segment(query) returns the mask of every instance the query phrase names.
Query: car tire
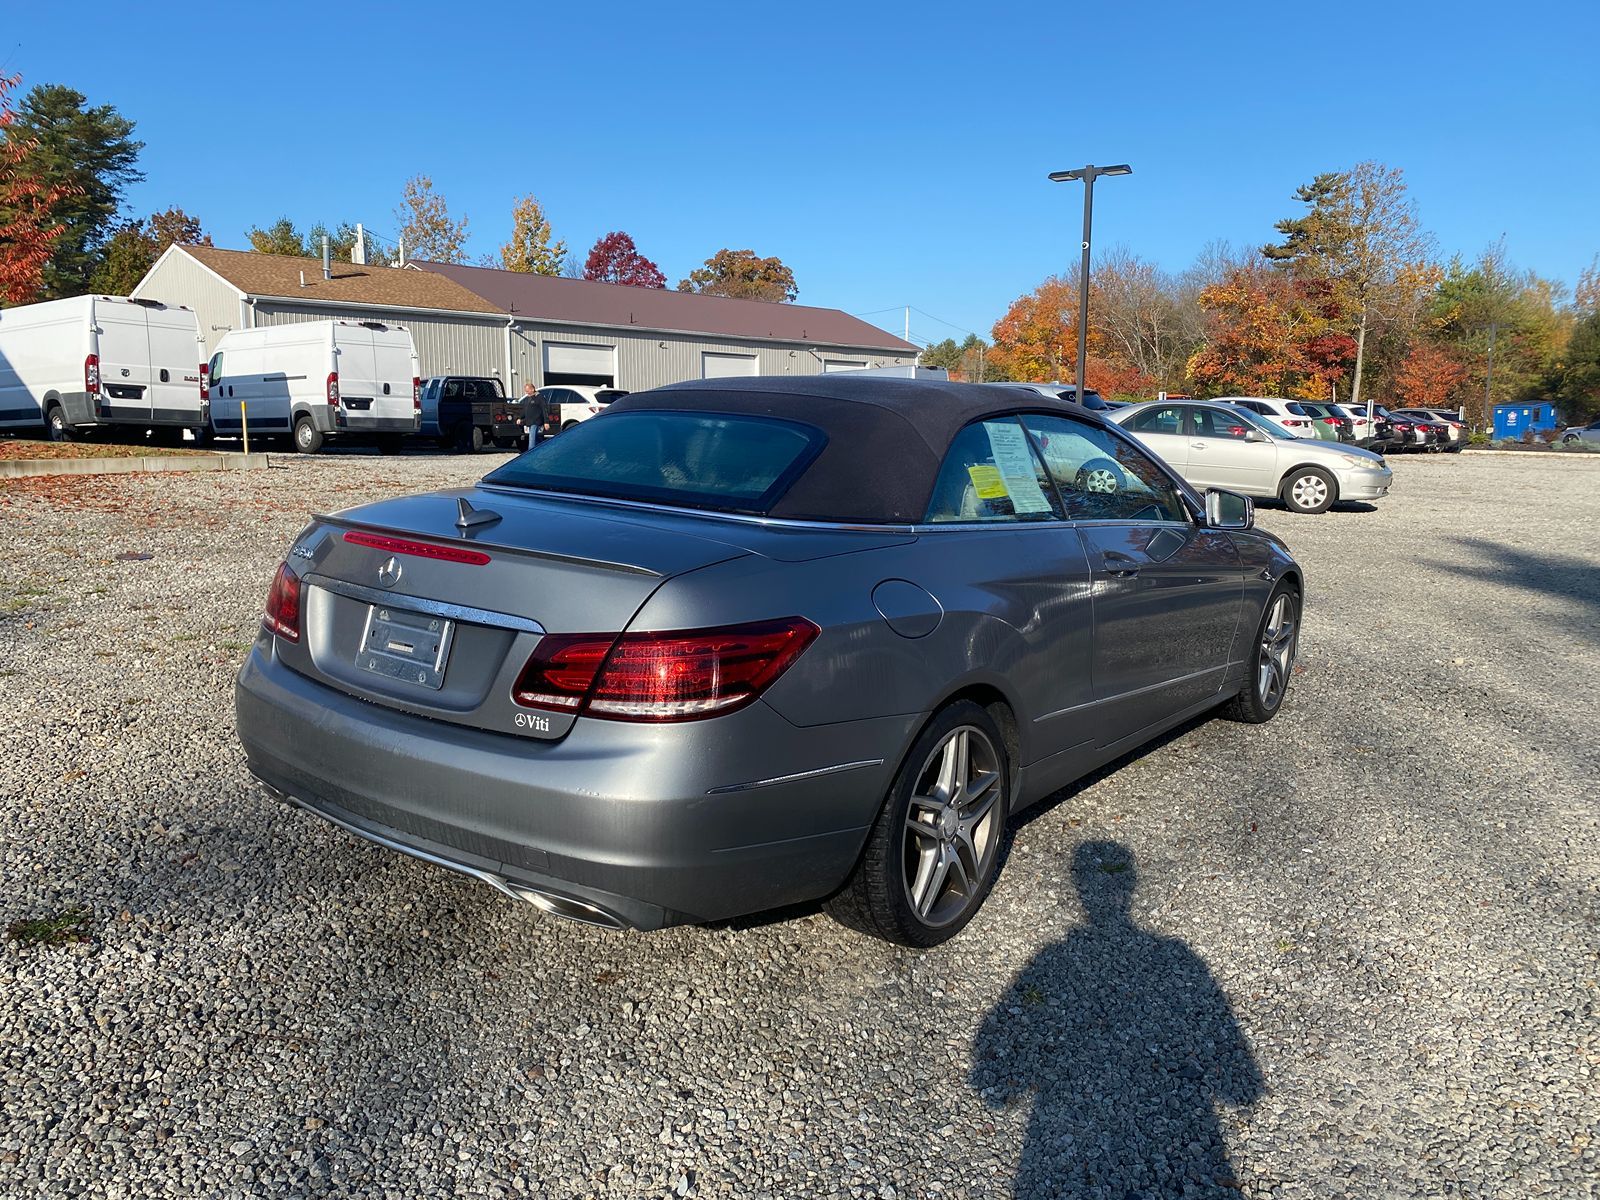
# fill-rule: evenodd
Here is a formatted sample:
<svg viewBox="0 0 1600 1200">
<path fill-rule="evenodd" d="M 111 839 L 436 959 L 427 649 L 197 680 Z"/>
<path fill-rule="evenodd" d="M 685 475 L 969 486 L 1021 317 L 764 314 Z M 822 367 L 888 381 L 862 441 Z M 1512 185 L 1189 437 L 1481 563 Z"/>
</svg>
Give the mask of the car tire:
<svg viewBox="0 0 1600 1200">
<path fill-rule="evenodd" d="M 1581 440 L 1577 435 L 1571 434 L 1567 434 L 1562 439 L 1563 445 L 1576 445 Z"/>
<path fill-rule="evenodd" d="M 575 420 L 570 420 L 561 425 L 560 430 L 562 433 L 569 431 L 577 426 L 579 422 Z"/>
<path fill-rule="evenodd" d="M 1243 689 L 1227 703 L 1222 713 L 1229 719 L 1250 724 L 1260 724 L 1269 721 L 1280 711 L 1291 681 L 1297 655 L 1300 620 L 1300 595 L 1293 584 L 1283 580 L 1272 591 L 1263 609 L 1254 644 L 1257 648 L 1250 675 Z"/>
<path fill-rule="evenodd" d="M 959 933 L 982 906 L 998 872 L 1011 783 L 1011 766 L 1005 739 L 996 721 L 984 707 L 963 699 L 943 708 L 920 733 L 897 772 L 850 879 L 825 905 L 830 915 L 846 926 L 902 946 L 925 949 L 942 943 Z M 962 775 L 961 786 L 950 796 L 950 775 Z"/>
<path fill-rule="evenodd" d="M 78 440 L 78 433 L 74 426 L 66 419 L 64 410 L 60 404 L 52 404 L 46 415 L 46 428 L 48 440 L 55 442 L 72 442 Z"/>
<path fill-rule="evenodd" d="M 1126 490 L 1127 478 L 1125 472 L 1117 463 L 1108 458 L 1095 458 L 1080 467 L 1075 477 L 1074 486 L 1077 491 L 1084 493 L 1114 495 Z"/>
<path fill-rule="evenodd" d="M 1316 467 L 1300 467 L 1289 473 L 1282 482 L 1279 495 L 1284 504 L 1293 511 L 1308 514 L 1324 513 L 1338 498 L 1337 483 L 1327 471 Z"/>
<path fill-rule="evenodd" d="M 324 435 L 316 429 L 310 417 L 303 415 L 295 420 L 293 432 L 293 443 L 296 451 L 303 454 L 314 454 L 320 451 L 325 443 Z"/>
</svg>

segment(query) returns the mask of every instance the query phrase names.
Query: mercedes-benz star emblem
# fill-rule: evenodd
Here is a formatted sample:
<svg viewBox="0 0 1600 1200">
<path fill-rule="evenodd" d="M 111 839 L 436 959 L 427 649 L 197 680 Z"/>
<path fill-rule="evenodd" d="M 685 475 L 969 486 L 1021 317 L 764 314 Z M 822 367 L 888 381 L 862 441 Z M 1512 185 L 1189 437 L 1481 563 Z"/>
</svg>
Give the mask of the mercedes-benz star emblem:
<svg viewBox="0 0 1600 1200">
<path fill-rule="evenodd" d="M 402 574 L 402 566 L 396 557 L 392 556 L 378 569 L 378 581 L 384 588 L 391 588 L 398 582 Z"/>
</svg>

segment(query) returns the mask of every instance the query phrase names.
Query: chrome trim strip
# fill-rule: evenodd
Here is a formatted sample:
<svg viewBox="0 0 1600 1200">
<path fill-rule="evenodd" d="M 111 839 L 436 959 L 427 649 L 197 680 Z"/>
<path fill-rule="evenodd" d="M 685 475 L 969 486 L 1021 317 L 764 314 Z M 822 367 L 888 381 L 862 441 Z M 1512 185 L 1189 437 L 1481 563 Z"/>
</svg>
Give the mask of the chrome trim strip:
<svg viewBox="0 0 1600 1200">
<path fill-rule="evenodd" d="M 670 505 L 657 503 L 484 482 L 480 481 L 475 487 L 479 490 L 511 496 L 534 497 L 565 501 L 573 501 L 645 512 L 664 512 L 669 514 L 728 521 L 784 529 L 845 531 L 880 533 L 886 532 L 913 533 L 915 527 L 908 523 L 886 524 L 836 522 L 773 517 Z"/>
<path fill-rule="evenodd" d="M 524 900 L 506 881 L 494 874 L 435 854 L 399 840 L 356 825 L 313 805 L 291 793 L 277 793 L 275 789 L 270 789 L 305 811 L 330 823 L 353 835 L 393 851 L 469 876 L 498 890 L 515 899 Z"/>
<path fill-rule="evenodd" d="M 880 759 L 860 760 L 762 780 L 716 787 L 708 790 L 707 795 L 734 793 L 778 784 L 813 778 L 856 769 L 882 765 L 885 760 Z"/>
<path fill-rule="evenodd" d="M 330 578 L 316 573 L 307 573 L 303 578 L 306 583 L 360 602 L 389 605 L 458 621 L 542 635 L 546 632 L 543 626 L 533 620 L 508 614 L 377 589 Z"/>
<path fill-rule="evenodd" d="M 1134 697 L 1168 687 L 1185 683 L 1210 674 L 1225 673 L 1234 663 L 1215 666 L 1118 694 L 1097 699 L 1044 714 L 1033 719 L 1036 723 L 1103 704 Z"/>
<path fill-rule="evenodd" d="M 357 837 L 398 853 L 465 875 L 490 886 L 517 901 L 531 904 L 544 914 L 580 923 L 616 930 L 628 928 L 626 922 L 598 906 L 555 893 L 546 893 L 530 886 L 513 884 L 496 874 L 443 857 L 404 842 L 358 826 L 312 805 L 298 797 L 263 784 L 276 795 L 281 796 L 297 807 L 336 826 Z"/>
</svg>

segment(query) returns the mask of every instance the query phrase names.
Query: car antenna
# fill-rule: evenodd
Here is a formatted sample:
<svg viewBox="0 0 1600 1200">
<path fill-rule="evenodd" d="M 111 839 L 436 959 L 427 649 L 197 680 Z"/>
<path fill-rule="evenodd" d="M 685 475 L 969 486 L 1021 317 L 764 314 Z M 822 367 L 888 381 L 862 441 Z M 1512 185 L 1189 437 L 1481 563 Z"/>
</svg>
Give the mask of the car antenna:
<svg viewBox="0 0 1600 1200">
<path fill-rule="evenodd" d="M 501 514 L 485 509 L 481 510 L 473 508 L 464 497 L 458 497 L 458 516 L 455 524 L 457 528 L 467 531 L 477 527 L 490 525 L 501 520 Z"/>
</svg>

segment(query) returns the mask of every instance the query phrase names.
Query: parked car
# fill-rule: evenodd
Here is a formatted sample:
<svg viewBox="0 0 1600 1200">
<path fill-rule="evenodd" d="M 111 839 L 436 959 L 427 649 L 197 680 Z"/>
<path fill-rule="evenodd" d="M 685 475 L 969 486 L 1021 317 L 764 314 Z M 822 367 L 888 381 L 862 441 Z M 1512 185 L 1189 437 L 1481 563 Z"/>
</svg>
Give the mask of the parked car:
<svg viewBox="0 0 1600 1200">
<path fill-rule="evenodd" d="M 1254 497 L 1277 498 L 1293 511 L 1319 514 L 1338 501 L 1376 500 L 1388 494 L 1393 474 L 1380 455 L 1351 446 L 1337 446 L 1291 435 L 1268 419 L 1240 406 L 1192 401 L 1179 404 L 1151 402 L 1130 406 L 1109 418 L 1129 431 L 1196 488 L 1224 488 Z"/>
<path fill-rule="evenodd" d="M 273 791 L 371 841 L 464 872 L 551 913 L 606 926 L 653 928 L 822 899 L 841 921 L 900 944 L 929 947 L 960 931 L 990 892 L 1007 817 L 1191 716 L 1219 707 L 1247 723 L 1272 719 L 1292 678 L 1303 585 L 1300 569 L 1278 538 L 1254 529 L 1250 500 L 1221 490 L 1198 495 L 1118 427 L 1080 407 L 976 385 L 830 376 L 701 380 L 640 393 L 502 466 L 472 488 L 394 499 L 311 520 L 275 573 L 260 633 L 237 677 L 236 724 L 252 772 Z"/>
<path fill-rule="evenodd" d="M 404 436 L 418 431 L 421 405 L 418 358 L 408 329 L 373 321 L 325 320 L 230 331 L 221 338 L 209 364 L 211 401 L 210 422 L 214 434 L 239 435 L 247 421 L 250 434 L 289 434 L 297 451 L 317 453 L 328 439 L 361 438 L 375 440 L 384 453 L 399 450 Z"/>
<path fill-rule="evenodd" d="M 1331 406 L 1337 414 L 1349 421 L 1349 427 L 1353 436 L 1353 444 L 1362 448 L 1371 448 L 1378 439 L 1376 434 L 1377 422 L 1368 418 L 1365 406 L 1352 406 L 1339 404 Z"/>
<path fill-rule="evenodd" d="M 1382 448 L 1389 452 L 1426 448 L 1430 440 L 1425 427 L 1420 427 L 1414 419 L 1398 416 L 1380 404 L 1373 404 L 1371 411 L 1381 427 L 1388 426 L 1388 439 Z"/>
<path fill-rule="evenodd" d="M 1306 438 L 1320 438 L 1315 418 L 1305 412 L 1298 402 L 1269 397 L 1217 397 L 1213 402 L 1234 405 L 1269 418 L 1293 437 Z"/>
<path fill-rule="evenodd" d="M 1395 411 L 1401 419 L 1411 422 L 1422 430 L 1426 438 L 1424 448 L 1432 453 L 1449 449 L 1452 439 L 1452 432 L 1448 424 L 1440 420 L 1424 410 L 1408 409 Z"/>
<path fill-rule="evenodd" d="M 0 429 L 32 429 L 42 425 L 50 440 L 69 441 L 96 427 L 115 426 L 148 429 L 180 441 L 184 428 L 200 433 L 205 427 L 204 345 L 195 314 L 190 308 L 113 296 L 89 295 L 0 309 Z"/>
<path fill-rule="evenodd" d="M 506 401 L 499 379 L 491 377 L 435 376 L 422 382 L 419 434 L 435 438 L 441 446 L 477 452 L 490 444 L 505 447 L 515 446 L 522 436 L 519 405 Z"/>
<path fill-rule="evenodd" d="M 1467 438 L 1467 427 L 1454 414 L 1438 410 L 1418 408 L 1406 408 L 1393 411 L 1399 416 L 1423 422 L 1428 426 L 1429 435 L 1436 440 L 1440 449 L 1451 452 L 1459 452 L 1464 448 Z"/>
<path fill-rule="evenodd" d="M 545 436 L 567 431 L 601 412 L 613 401 L 629 394 L 626 390 L 592 385 L 562 384 L 539 389 L 537 394 L 543 405 L 545 414 Z"/>
<path fill-rule="evenodd" d="M 1041 395 L 1070 403 L 1078 403 L 1076 385 L 1056 382 L 1044 383 L 1027 383 L 1003 382 L 981 385 L 988 387 L 1020 388 L 1035 392 Z M 1094 390 L 1086 387 L 1083 394 L 1082 407 L 1095 411 L 1105 413 L 1120 405 L 1105 400 Z"/>
<path fill-rule="evenodd" d="M 1573 445 L 1582 442 L 1593 442 L 1600 443 L 1600 418 L 1584 426 L 1571 426 L 1566 429 L 1561 438 L 1562 443 L 1566 445 Z"/>
<path fill-rule="evenodd" d="M 1335 404 L 1323 402 L 1299 401 L 1294 404 L 1301 412 L 1313 418 L 1320 439 L 1350 444 L 1355 442 L 1353 421 L 1349 414 Z"/>
</svg>

